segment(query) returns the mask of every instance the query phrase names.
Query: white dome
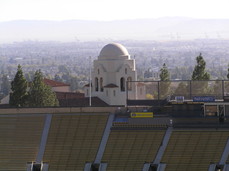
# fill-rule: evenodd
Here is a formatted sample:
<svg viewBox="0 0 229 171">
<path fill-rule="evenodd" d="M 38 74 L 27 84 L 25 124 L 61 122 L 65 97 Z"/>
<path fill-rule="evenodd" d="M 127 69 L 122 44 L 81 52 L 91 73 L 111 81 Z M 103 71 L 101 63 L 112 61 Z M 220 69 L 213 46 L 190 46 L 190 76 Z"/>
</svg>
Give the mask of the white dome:
<svg viewBox="0 0 229 171">
<path fill-rule="evenodd" d="M 116 43 L 110 43 L 103 47 L 99 54 L 98 59 L 103 59 L 101 60 L 106 59 L 112 60 L 119 59 L 130 59 L 130 56 L 127 50 L 123 45 Z"/>
</svg>

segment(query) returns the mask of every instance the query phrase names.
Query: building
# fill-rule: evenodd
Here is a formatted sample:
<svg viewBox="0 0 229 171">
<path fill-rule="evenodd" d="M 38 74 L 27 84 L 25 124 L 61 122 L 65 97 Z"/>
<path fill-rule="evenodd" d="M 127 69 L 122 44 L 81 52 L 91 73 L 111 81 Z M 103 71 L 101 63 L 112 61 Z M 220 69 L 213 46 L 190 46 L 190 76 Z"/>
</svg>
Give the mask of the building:
<svg viewBox="0 0 229 171">
<path fill-rule="evenodd" d="M 49 86 L 51 87 L 53 92 L 70 92 L 70 85 L 62 82 L 52 80 L 45 78 L 44 79 L 44 83 Z"/>
<path fill-rule="evenodd" d="M 43 80 L 45 84 L 51 87 L 52 91 L 56 93 L 58 101 L 59 100 L 63 100 L 64 98 L 62 97 L 65 97 L 65 99 L 82 98 L 84 97 L 84 94 L 80 93 L 76 93 L 70 92 L 70 85 L 62 82 L 52 80 L 45 78 L 43 79 L 45 80 Z M 9 102 L 10 98 L 9 100 L 10 95 L 7 95 L 7 96 L 2 99 L 1 98 L 0 105 L 7 105 L 5 106 L 9 105 Z"/>
<path fill-rule="evenodd" d="M 138 87 L 137 84 L 132 84 L 128 82 L 133 81 L 137 81 L 137 74 L 135 64 L 135 60 L 131 59 L 130 55 L 127 50 L 123 45 L 116 43 L 110 43 L 103 47 L 99 54 L 98 59 L 94 61 L 93 66 L 94 69 L 92 73 L 92 80 L 91 95 L 94 97 L 98 97 L 105 102 L 110 105 L 126 105 L 126 99 L 127 95 L 133 99 L 135 99 L 141 96 L 146 96 L 143 94 L 136 93 L 138 92 L 143 92 L 137 89 L 141 89 L 141 87 Z M 86 97 L 90 97 L 90 87 L 86 85 L 85 89 Z"/>
</svg>

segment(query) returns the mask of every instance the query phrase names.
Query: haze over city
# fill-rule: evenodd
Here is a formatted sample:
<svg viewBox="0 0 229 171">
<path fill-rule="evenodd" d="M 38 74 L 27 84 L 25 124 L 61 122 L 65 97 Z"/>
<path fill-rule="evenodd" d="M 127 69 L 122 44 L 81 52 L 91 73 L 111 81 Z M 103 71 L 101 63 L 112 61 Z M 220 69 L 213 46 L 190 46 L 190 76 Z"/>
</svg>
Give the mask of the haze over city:
<svg viewBox="0 0 229 171">
<path fill-rule="evenodd" d="M 0 34 L 1 38 L 0 43 L 7 43 L 17 41 L 33 40 L 44 41 L 70 41 L 81 40 L 83 41 L 104 39 L 117 40 L 129 39 L 136 40 L 170 40 L 175 39 L 184 40 L 204 38 L 217 38 L 229 39 L 229 14 L 227 11 L 227 6 L 228 2 L 225 0 L 213 1 L 215 0 L 199 0 L 187 1 L 177 0 L 171 1 L 167 0 L 157 1 L 146 0 L 138 1 L 124 0 L 126 1 L 118 0 L 114 1 L 98 0 L 94 1 L 90 0 L 26 0 L 1 0 L 0 5 Z"/>
<path fill-rule="evenodd" d="M 207 68 L 213 79 L 226 79 L 228 60 L 229 34 L 229 13 L 226 12 L 227 1 L 223 0 L 217 1 L 184 1 L 176 0 L 172 2 L 167 0 L 159 1 L 150 1 L 146 0 L 138 1 L 112 1 L 99 0 L 95 1 L 89 0 L 81 0 L 77 1 L 69 0 L 42 0 L 38 1 L 32 0 L 1 0 L 0 5 L 0 65 L 3 73 L 7 73 L 9 81 L 13 79 L 18 64 L 23 64 L 26 74 L 35 69 L 42 69 L 45 75 L 53 79 L 59 73 L 63 82 L 73 85 L 72 90 L 74 91 L 82 86 L 80 82 L 88 80 L 88 62 L 84 60 L 91 55 L 93 60 L 97 58 L 102 47 L 106 44 L 113 42 L 117 42 L 123 44 L 137 61 L 137 67 L 139 79 L 143 80 L 152 79 L 151 77 L 159 72 L 162 65 L 166 63 L 171 73 L 171 79 L 190 79 L 195 63 L 195 57 L 202 53 L 207 63 Z M 58 69 L 64 66 L 68 68 L 68 78 L 63 72 Z M 74 79 L 74 84 L 70 81 Z"/>
</svg>

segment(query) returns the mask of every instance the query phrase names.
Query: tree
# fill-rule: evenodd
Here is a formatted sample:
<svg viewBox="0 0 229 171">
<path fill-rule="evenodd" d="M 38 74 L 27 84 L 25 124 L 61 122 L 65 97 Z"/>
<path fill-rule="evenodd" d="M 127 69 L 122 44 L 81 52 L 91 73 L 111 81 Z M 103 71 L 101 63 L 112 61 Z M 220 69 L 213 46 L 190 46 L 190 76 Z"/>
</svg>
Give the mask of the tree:
<svg viewBox="0 0 229 171">
<path fill-rule="evenodd" d="M 209 90 L 212 90 L 212 94 L 216 96 L 217 97 L 218 95 L 218 97 L 222 96 L 223 86 L 222 84 L 224 83 L 220 80 L 216 80 L 215 82 L 214 80 L 214 84 L 212 89 Z"/>
<path fill-rule="evenodd" d="M 68 68 L 64 65 L 59 65 L 58 68 L 59 72 L 65 74 L 63 73 L 68 74 L 69 74 L 69 72 Z"/>
<path fill-rule="evenodd" d="M 30 107 L 36 107 L 53 106 L 59 106 L 58 101 L 56 97 L 56 94 L 52 91 L 50 86 L 46 85 L 43 80 L 43 76 L 41 72 L 42 71 L 36 71 L 34 77 L 34 79 L 31 85 L 29 93 L 29 99 L 28 103 Z"/>
<path fill-rule="evenodd" d="M 200 55 L 196 57 L 197 64 L 194 69 L 192 75 L 192 80 L 197 82 L 193 82 L 192 85 L 192 90 L 193 90 L 192 94 L 195 95 L 205 95 L 207 94 L 209 90 L 208 88 L 208 84 L 207 80 L 210 80 L 210 74 L 205 71 L 206 62 L 205 61 L 200 52 Z M 204 82 L 201 81 L 204 80 Z"/>
<path fill-rule="evenodd" d="M 170 74 L 165 63 L 164 63 L 162 68 L 160 70 L 160 81 L 161 79 L 159 90 L 160 97 L 158 98 L 162 99 L 166 98 L 168 95 L 170 83 Z"/>
<path fill-rule="evenodd" d="M 55 81 L 62 82 L 63 81 L 60 76 L 61 75 L 55 74 L 54 79 Z"/>
<path fill-rule="evenodd" d="M 27 95 L 27 82 L 24 76 L 22 69 L 20 65 L 18 65 L 17 73 L 16 74 L 14 79 L 11 83 L 11 88 L 12 92 L 10 94 L 10 100 L 9 102 L 10 106 L 19 107 L 24 107 L 26 105 Z"/>
<path fill-rule="evenodd" d="M 192 80 L 210 80 L 210 74 L 205 71 L 205 69 L 206 63 L 201 54 L 200 52 L 200 55 L 196 57 L 197 64 L 194 69 L 192 76 Z"/>
<path fill-rule="evenodd" d="M 183 97 L 188 98 L 189 94 L 190 94 L 189 89 L 190 89 L 189 86 L 188 82 L 180 82 L 177 87 L 174 93 L 175 96 L 185 96 Z"/>
<path fill-rule="evenodd" d="M 229 79 L 229 67 L 228 65 L 228 70 L 227 79 Z"/>
<path fill-rule="evenodd" d="M 227 94 L 228 96 L 229 90 L 229 81 L 228 82 L 229 79 L 229 64 L 228 66 L 228 70 L 227 73 L 228 71 L 227 78 L 228 80 L 226 81 L 225 79 L 224 84 L 224 90 L 225 96 Z"/>
<path fill-rule="evenodd" d="M 77 77 L 75 77 L 71 76 L 70 85 L 71 92 L 72 91 L 76 91 L 76 90 L 78 87 L 78 82 Z"/>
<path fill-rule="evenodd" d="M 146 93 L 146 99 L 154 99 L 153 95 L 148 93 L 147 95 Z"/>
<path fill-rule="evenodd" d="M 164 63 L 162 68 L 160 70 L 160 80 L 163 81 L 169 81 L 170 79 L 170 74 L 165 63 Z"/>
<path fill-rule="evenodd" d="M 32 82 L 32 81 L 34 77 L 34 72 L 30 71 L 26 73 L 25 72 L 25 77 L 28 82 Z"/>
<path fill-rule="evenodd" d="M 2 77 L 1 91 L 3 94 L 3 96 L 5 96 L 9 94 L 10 90 L 10 82 L 7 76 L 7 75 L 4 74 Z"/>
</svg>

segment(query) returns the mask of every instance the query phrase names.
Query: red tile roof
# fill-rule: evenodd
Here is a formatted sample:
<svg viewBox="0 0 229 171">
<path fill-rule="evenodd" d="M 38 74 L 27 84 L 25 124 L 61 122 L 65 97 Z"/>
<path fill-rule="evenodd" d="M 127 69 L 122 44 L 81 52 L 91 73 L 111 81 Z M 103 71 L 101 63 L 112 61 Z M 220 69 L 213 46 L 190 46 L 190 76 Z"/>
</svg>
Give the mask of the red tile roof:
<svg viewBox="0 0 229 171">
<path fill-rule="evenodd" d="M 86 97 L 84 98 L 67 99 L 60 99 L 59 101 L 59 105 L 63 107 L 84 107 L 89 106 L 89 97 Z M 91 100 L 91 106 L 98 107 L 104 107 L 109 106 L 109 105 L 99 98 L 97 97 L 92 97 Z"/>
<path fill-rule="evenodd" d="M 48 79 L 45 78 L 44 81 L 45 84 L 50 86 L 53 87 L 59 87 L 66 86 L 70 86 L 70 85 L 65 83 L 52 80 Z"/>
<path fill-rule="evenodd" d="M 64 100 L 73 99 L 84 98 L 85 97 L 84 93 L 74 92 L 55 92 L 58 100 L 63 99 Z"/>
</svg>

